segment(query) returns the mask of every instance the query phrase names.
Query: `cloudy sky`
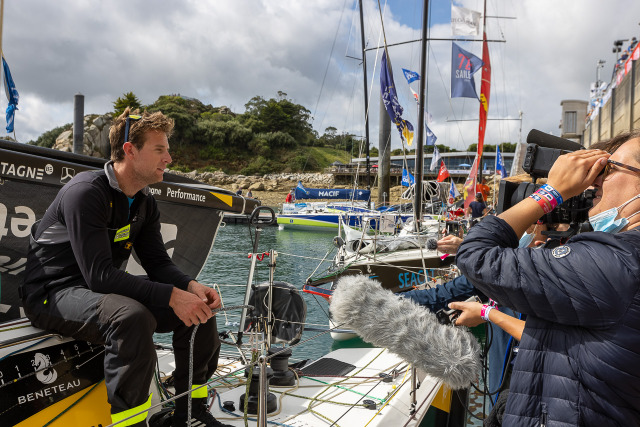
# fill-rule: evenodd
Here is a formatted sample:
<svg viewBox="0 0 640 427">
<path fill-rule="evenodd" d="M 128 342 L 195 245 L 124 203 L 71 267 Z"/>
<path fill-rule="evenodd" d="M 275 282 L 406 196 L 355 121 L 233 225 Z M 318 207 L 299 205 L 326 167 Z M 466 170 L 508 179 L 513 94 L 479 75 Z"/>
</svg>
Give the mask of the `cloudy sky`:
<svg viewBox="0 0 640 427">
<path fill-rule="evenodd" d="M 194 97 L 214 106 L 226 105 L 239 114 L 252 96 L 276 97 L 279 90 L 312 112 L 314 127 L 321 135 L 327 127 L 364 136 L 363 82 L 361 60 L 360 33 L 357 0 L 116 0 L 98 1 L 76 0 L 10 0 L 5 2 L 2 46 L 21 97 L 16 119 L 16 136 L 24 143 L 55 127 L 72 122 L 74 93 L 85 95 L 85 114 L 111 112 L 113 101 L 126 92 L 133 91 L 143 103 L 153 103 L 160 95 L 175 94 Z M 485 143 L 516 142 L 533 128 L 558 135 L 562 99 L 588 99 L 590 83 L 596 79 L 596 64 L 599 59 L 607 60 L 600 78 L 609 82 L 616 57 L 611 48 L 614 40 L 640 36 L 640 2 L 633 0 L 489 0 L 487 7 L 488 20 L 487 29 L 489 40 L 506 40 L 489 44 L 493 70 L 489 116 L 490 120 Z M 459 149 L 477 142 L 478 100 L 450 97 L 451 41 L 432 41 L 429 48 L 428 109 L 434 119 L 430 125 L 439 142 Z M 381 0 L 387 43 L 399 43 L 421 38 L 421 0 Z M 420 43 L 410 43 L 388 48 L 405 117 L 417 125 L 417 110 L 400 69 L 420 70 Z M 369 50 L 367 56 L 370 101 L 371 142 L 377 146 L 379 107 L 379 51 Z M 450 1 L 431 0 L 430 37 L 451 38 Z M 364 0 L 365 30 L 369 48 L 383 43 L 377 0 Z M 461 47 L 481 57 L 481 43 L 462 42 Z M 481 0 L 463 0 L 454 4 L 481 11 Z M 394 148 L 399 147 L 399 139 L 394 131 Z M 480 72 L 475 78 L 479 92 Z"/>
</svg>

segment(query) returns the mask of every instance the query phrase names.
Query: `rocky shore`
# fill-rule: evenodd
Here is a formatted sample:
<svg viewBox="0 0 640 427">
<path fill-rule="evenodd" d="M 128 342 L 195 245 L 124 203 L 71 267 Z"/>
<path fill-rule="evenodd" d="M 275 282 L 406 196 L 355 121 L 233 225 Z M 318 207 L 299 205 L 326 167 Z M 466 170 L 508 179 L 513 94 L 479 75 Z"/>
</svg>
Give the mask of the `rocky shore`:
<svg viewBox="0 0 640 427">
<path fill-rule="evenodd" d="M 296 187 L 298 182 L 302 182 L 303 186 L 311 188 L 348 188 L 343 185 L 335 185 L 333 175 L 321 173 L 284 173 L 246 176 L 242 175 L 229 175 L 221 171 L 200 173 L 196 171 L 185 173 L 177 171 L 171 171 L 171 173 L 188 177 L 204 183 L 236 192 L 240 188 L 245 196 L 250 189 L 253 197 L 261 200 L 263 205 L 278 208 L 285 200 L 287 194 L 291 189 Z M 391 187 L 391 203 L 400 203 L 401 186 Z M 377 204 L 377 192 L 375 187 L 372 191 L 372 198 Z"/>
</svg>

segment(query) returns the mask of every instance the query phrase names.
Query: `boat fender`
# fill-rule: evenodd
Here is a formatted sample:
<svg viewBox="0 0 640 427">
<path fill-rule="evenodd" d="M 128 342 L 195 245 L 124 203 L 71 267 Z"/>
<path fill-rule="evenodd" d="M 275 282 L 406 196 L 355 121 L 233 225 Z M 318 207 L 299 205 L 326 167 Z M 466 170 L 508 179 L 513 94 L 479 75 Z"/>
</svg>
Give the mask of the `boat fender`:
<svg viewBox="0 0 640 427">
<path fill-rule="evenodd" d="M 371 242 L 367 242 L 360 239 L 357 239 L 350 242 L 350 248 L 352 252 L 366 253 L 370 253 L 373 249 L 373 245 Z"/>
</svg>

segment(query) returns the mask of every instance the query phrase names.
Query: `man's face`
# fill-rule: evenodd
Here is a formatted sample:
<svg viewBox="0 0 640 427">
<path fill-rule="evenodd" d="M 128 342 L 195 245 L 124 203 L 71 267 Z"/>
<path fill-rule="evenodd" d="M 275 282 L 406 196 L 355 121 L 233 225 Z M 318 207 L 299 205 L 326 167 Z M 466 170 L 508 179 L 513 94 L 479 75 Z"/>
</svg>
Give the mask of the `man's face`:
<svg viewBox="0 0 640 427">
<path fill-rule="evenodd" d="M 145 135 L 144 146 L 139 150 L 133 147 L 135 155 L 133 164 L 136 178 L 147 185 L 163 181 L 164 170 L 170 162 L 171 164 L 172 159 L 169 153 L 169 146 L 167 137 L 165 133 L 160 131 L 148 131 Z"/>
<path fill-rule="evenodd" d="M 593 208 L 589 211 L 589 215 L 593 216 L 599 213 L 621 205 L 636 195 L 640 193 L 640 174 L 615 165 L 611 165 L 611 172 L 603 179 L 602 175 L 595 180 L 593 185 L 597 190 Z M 640 168 L 640 163 L 637 158 L 640 153 L 640 139 L 633 139 L 625 143 L 612 154 L 610 159 L 624 164 Z M 626 205 L 619 213 L 619 217 L 626 217 L 639 210 L 640 210 L 640 198 Z"/>
</svg>

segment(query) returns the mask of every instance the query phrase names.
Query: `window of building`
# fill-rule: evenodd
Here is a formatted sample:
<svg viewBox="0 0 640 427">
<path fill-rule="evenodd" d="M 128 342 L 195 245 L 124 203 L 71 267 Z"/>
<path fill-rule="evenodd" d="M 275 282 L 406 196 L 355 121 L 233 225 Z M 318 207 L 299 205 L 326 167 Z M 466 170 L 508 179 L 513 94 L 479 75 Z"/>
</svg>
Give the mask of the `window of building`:
<svg viewBox="0 0 640 427">
<path fill-rule="evenodd" d="M 575 111 L 567 111 L 566 113 L 565 111 L 564 124 L 563 129 L 564 133 L 576 133 L 577 127 L 577 112 Z"/>
</svg>

